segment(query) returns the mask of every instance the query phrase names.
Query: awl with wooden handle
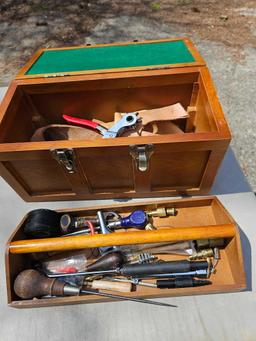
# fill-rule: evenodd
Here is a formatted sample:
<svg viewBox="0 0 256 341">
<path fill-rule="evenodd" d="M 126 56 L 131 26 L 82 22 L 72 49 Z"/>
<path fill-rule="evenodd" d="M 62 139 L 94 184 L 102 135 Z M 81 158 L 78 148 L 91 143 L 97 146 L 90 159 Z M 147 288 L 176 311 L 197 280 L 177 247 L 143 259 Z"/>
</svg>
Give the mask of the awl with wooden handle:
<svg viewBox="0 0 256 341">
<path fill-rule="evenodd" d="M 75 296 L 87 294 L 106 297 L 111 298 L 117 300 L 123 300 L 162 306 L 175 307 L 175 305 L 144 299 L 120 295 L 116 295 L 108 293 L 99 292 L 92 289 L 87 289 L 81 288 L 67 284 L 56 279 L 52 279 L 48 278 L 41 274 L 37 271 L 32 269 L 28 269 L 21 272 L 16 278 L 14 284 L 14 290 L 17 296 L 23 299 L 32 299 L 35 297 L 40 297 L 48 295 L 53 296 Z"/>
</svg>

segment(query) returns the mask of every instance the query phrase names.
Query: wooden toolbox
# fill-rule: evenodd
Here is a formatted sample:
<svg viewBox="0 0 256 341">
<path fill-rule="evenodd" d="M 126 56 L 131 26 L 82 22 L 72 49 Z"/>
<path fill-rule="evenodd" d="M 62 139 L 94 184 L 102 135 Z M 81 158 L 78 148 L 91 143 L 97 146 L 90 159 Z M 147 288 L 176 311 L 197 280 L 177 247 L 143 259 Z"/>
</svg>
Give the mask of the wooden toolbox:
<svg viewBox="0 0 256 341">
<path fill-rule="evenodd" d="M 141 197 L 150 197 L 203 194 L 209 191 L 230 141 L 230 132 L 215 91 L 211 77 L 203 59 L 190 41 L 186 38 L 154 41 L 42 50 L 38 51 L 12 82 L 0 107 L 0 174 L 25 201 L 41 201 Z M 44 125 L 65 123 L 62 114 L 75 115 L 81 118 L 111 121 L 115 112 L 130 112 L 145 109 L 152 109 L 167 106 L 179 102 L 190 115 L 185 124 L 179 123 L 185 133 L 164 134 L 162 135 L 74 141 L 54 141 L 30 142 L 30 138 L 36 129 Z"/>
<path fill-rule="evenodd" d="M 155 231 L 146 231 L 149 243 L 156 241 L 160 241 L 158 234 L 162 234 L 161 241 L 168 242 L 198 239 L 211 239 L 225 238 L 225 244 L 220 249 L 220 259 L 216 267 L 216 272 L 209 277 L 213 284 L 201 287 L 170 289 L 160 289 L 138 286 L 136 291 L 125 294 L 129 296 L 146 298 L 204 294 L 215 293 L 223 293 L 227 292 L 240 291 L 246 288 L 246 281 L 244 271 L 243 260 L 239 232 L 235 222 L 216 197 L 206 197 L 204 198 L 192 198 L 127 204 L 129 203 L 100 207 L 92 207 L 68 210 L 60 210 L 59 212 L 71 213 L 77 216 L 95 215 L 98 209 L 115 211 L 125 215 L 136 209 L 149 210 L 154 210 L 160 207 L 173 207 L 177 209 L 178 215 L 161 218 L 154 218 L 154 224 L 158 229 Z M 25 238 L 23 231 L 24 223 L 26 218 L 25 216 L 8 241 L 6 251 L 6 275 L 8 299 L 8 304 L 12 307 L 21 308 L 51 306 L 84 303 L 94 303 L 98 302 L 109 301 L 109 299 L 89 295 L 83 296 L 60 297 L 22 300 L 15 295 L 13 288 L 13 284 L 16 277 L 22 270 L 31 268 L 31 259 L 28 253 L 24 254 L 11 253 L 10 246 L 11 243 L 16 243 Z M 136 244 L 140 242 L 140 236 L 143 231 L 135 231 L 123 230 L 120 232 L 115 232 L 108 235 L 101 235 L 101 242 L 99 246 L 127 244 Z M 161 255 L 160 259 L 169 260 L 186 259 L 186 256 L 170 255 Z M 93 241 L 93 236 L 75 236 L 74 238 L 84 238 L 84 244 L 91 248 Z M 75 243 L 73 243 L 73 250 L 75 247 Z"/>
</svg>

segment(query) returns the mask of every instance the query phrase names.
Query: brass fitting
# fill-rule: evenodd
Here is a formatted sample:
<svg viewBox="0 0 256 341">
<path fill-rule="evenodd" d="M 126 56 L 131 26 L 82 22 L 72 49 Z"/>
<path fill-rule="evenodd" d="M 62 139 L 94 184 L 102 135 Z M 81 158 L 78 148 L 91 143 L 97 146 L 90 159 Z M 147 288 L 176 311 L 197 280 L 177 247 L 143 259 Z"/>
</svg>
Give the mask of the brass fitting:
<svg viewBox="0 0 256 341">
<path fill-rule="evenodd" d="M 175 216 L 177 215 L 177 210 L 174 208 L 173 208 L 160 207 L 155 210 L 147 212 L 148 216 L 157 217 Z"/>
<path fill-rule="evenodd" d="M 197 250 L 198 249 L 202 249 L 218 247 L 223 247 L 225 244 L 225 239 L 223 238 L 220 238 L 216 239 L 204 239 L 196 240 L 195 242 Z"/>
</svg>

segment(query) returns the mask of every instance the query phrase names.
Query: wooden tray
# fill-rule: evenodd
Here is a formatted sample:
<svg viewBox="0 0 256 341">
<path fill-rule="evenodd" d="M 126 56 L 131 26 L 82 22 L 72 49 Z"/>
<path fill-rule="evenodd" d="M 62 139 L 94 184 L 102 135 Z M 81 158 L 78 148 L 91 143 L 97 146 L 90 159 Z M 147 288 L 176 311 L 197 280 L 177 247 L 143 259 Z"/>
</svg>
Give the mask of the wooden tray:
<svg viewBox="0 0 256 341">
<path fill-rule="evenodd" d="M 232 236 L 226 238 L 226 243 L 224 248 L 220 250 L 221 258 L 217 266 L 216 274 L 211 274 L 212 285 L 200 287 L 175 289 L 158 289 L 139 286 L 136 292 L 128 293 L 129 296 L 150 298 L 157 297 L 169 297 L 176 296 L 231 292 L 240 291 L 246 288 L 246 280 L 244 271 L 243 260 L 239 232 L 235 222 L 216 197 L 207 197 L 205 198 L 199 198 L 159 201 L 141 203 L 125 204 L 77 209 L 58 210 L 61 212 L 72 212 L 82 216 L 85 214 L 95 214 L 98 209 L 109 209 L 117 211 L 121 213 L 128 213 L 136 208 L 140 209 L 151 210 L 160 207 L 176 207 L 178 210 L 178 215 L 174 217 L 162 218 L 155 219 L 154 223 L 160 230 L 162 226 L 168 225 L 174 228 L 182 227 L 186 227 L 188 231 L 194 226 L 205 227 L 205 231 L 210 226 L 219 226 L 220 231 L 218 236 L 223 237 L 223 229 L 226 226 L 232 227 L 234 232 Z M 9 244 L 13 241 L 21 240 L 25 238 L 22 229 L 26 217 L 25 216 L 12 235 L 7 243 L 6 254 L 6 276 L 8 303 L 11 307 L 22 308 L 51 306 L 72 304 L 106 302 L 111 300 L 93 296 L 49 298 L 45 299 L 22 300 L 17 297 L 13 290 L 13 283 L 15 278 L 19 272 L 30 267 L 30 263 L 28 255 L 24 254 L 11 254 L 9 248 Z M 163 258 L 161 254 L 162 259 L 168 260 L 185 259 L 183 256 L 165 255 Z M 179 240 L 185 240 L 184 235 L 180 235 Z"/>
</svg>

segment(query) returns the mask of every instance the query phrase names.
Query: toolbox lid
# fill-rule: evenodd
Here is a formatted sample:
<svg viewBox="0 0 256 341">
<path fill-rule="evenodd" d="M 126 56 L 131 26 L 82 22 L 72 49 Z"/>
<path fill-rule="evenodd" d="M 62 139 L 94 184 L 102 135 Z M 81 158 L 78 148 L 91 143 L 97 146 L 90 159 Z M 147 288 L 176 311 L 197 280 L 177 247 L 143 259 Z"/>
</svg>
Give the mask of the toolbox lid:
<svg viewBox="0 0 256 341">
<path fill-rule="evenodd" d="M 82 74 L 115 72 L 139 70 L 150 70 L 160 68 L 196 66 L 202 66 L 206 64 L 189 39 L 185 38 L 170 39 L 140 42 L 133 42 L 113 44 L 88 46 L 48 49 L 42 49 L 36 52 L 29 62 L 21 69 L 16 78 L 31 78 L 52 77 L 78 75 Z"/>
</svg>

